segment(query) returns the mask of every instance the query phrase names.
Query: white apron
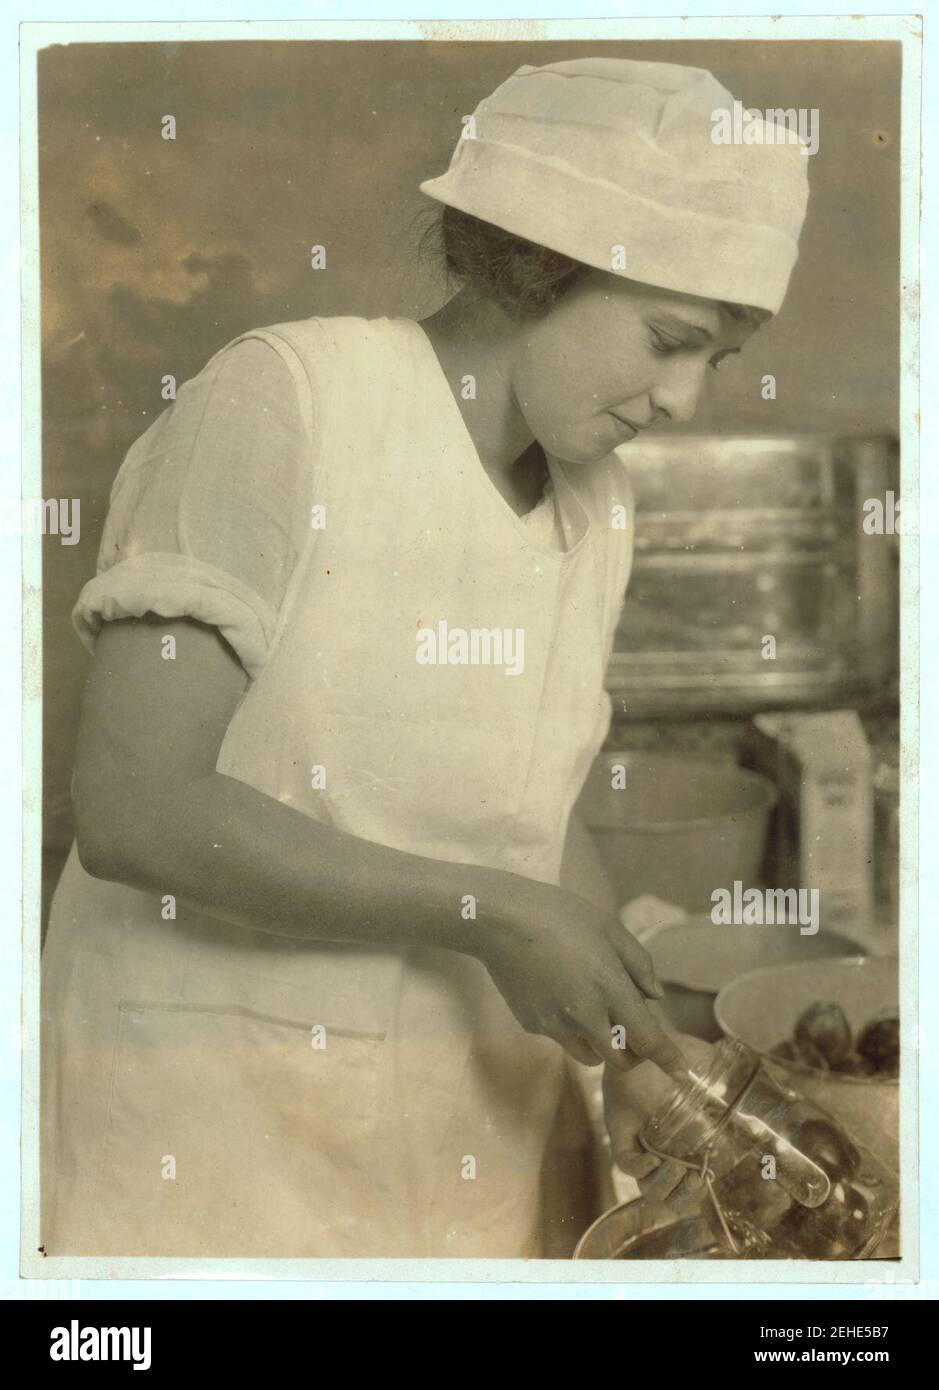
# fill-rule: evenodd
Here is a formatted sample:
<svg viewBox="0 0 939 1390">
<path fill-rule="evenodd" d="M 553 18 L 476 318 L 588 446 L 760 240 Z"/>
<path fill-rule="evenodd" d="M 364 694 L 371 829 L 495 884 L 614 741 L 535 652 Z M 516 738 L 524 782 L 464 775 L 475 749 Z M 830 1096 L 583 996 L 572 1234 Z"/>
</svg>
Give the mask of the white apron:
<svg viewBox="0 0 939 1390">
<path fill-rule="evenodd" d="M 539 1181 L 567 1070 L 561 1048 L 522 1031 L 478 960 L 436 949 L 387 950 L 307 943 L 226 924 L 178 905 L 175 921 L 161 916 L 161 896 L 95 880 L 84 873 L 73 850 L 55 897 L 43 965 L 43 1239 L 50 1254 L 278 1257 L 492 1257 L 540 1255 Z M 631 531 L 614 528 L 611 508 L 632 505 L 623 465 L 615 456 L 584 469 L 549 461 L 568 551 L 537 547 L 484 472 L 428 338 L 409 320 L 323 319 L 277 326 L 257 334 L 281 352 L 315 421 L 310 461 L 326 526 L 312 530 L 258 670 L 226 734 L 217 768 L 308 815 L 364 839 L 446 860 L 497 867 L 556 884 L 569 813 L 609 724 L 603 676 L 630 561 Z M 522 629 L 525 666 L 420 664 L 416 633 L 441 622 L 453 629 Z M 148 610 L 145 558 L 127 561 L 85 586 L 75 620 L 87 636 L 105 618 Z M 311 789 L 313 767 L 325 769 L 325 788 Z"/>
</svg>

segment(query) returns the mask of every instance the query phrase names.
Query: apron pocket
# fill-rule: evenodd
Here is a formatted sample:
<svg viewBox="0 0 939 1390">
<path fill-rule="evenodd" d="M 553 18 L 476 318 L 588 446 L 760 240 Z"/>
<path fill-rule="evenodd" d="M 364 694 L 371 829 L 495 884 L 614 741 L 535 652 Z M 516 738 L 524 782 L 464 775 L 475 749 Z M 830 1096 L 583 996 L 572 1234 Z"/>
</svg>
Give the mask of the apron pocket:
<svg viewBox="0 0 939 1390">
<path fill-rule="evenodd" d="M 394 1151 L 388 1088 L 383 1079 L 389 1051 L 380 1033 L 335 1028 L 267 1014 L 242 1006 L 121 1001 L 105 1132 L 95 1195 L 93 1233 L 96 1254 L 284 1258 L 368 1254 L 394 1224 L 396 1185 L 388 1155 Z"/>
</svg>

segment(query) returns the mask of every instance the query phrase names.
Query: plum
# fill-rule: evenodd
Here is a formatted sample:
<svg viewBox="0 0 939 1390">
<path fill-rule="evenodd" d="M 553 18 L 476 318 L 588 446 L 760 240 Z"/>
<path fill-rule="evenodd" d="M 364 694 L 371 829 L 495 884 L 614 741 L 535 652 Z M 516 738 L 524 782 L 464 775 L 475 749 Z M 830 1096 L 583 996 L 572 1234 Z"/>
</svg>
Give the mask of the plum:
<svg viewBox="0 0 939 1390">
<path fill-rule="evenodd" d="M 829 1067 L 852 1051 L 852 1038 L 850 1026 L 840 1005 L 834 1002 L 817 1002 L 805 1010 L 797 1020 L 794 1032 L 795 1040 L 803 1048 L 813 1048 L 823 1055 Z"/>
<path fill-rule="evenodd" d="M 857 1043 L 857 1053 L 879 1074 L 897 1075 L 899 1069 L 900 1042 L 899 1037 L 899 1019 L 894 1012 L 879 1015 L 869 1022 L 860 1032 Z"/>
<path fill-rule="evenodd" d="M 778 1243 L 783 1253 L 822 1259 L 851 1259 L 862 1249 L 869 1235 L 870 1219 L 869 1204 L 863 1194 L 850 1183 L 834 1184 L 830 1198 L 819 1208 L 811 1209 L 794 1206 L 780 1223 L 777 1233 Z"/>
<path fill-rule="evenodd" d="M 794 1044 L 795 1055 L 794 1060 L 804 1065 L 820 1070 L 829 1070 L 829 1062 L 827 1056 L 813 1043 L 804 1040 Z"/>
<path fill-rule="evenodd" d="M 833 1064 L 831 1069 L 841 1074 L 863 1077 L 868 1077 L 874 1074 L 876 1069 L 873 1063 L 858 1052 L 853 1051 Z"/>
<path fill-rule="evenodd" d="M 764 1178 L 763 1155 L 748 1154 L 717 1184 L 716 1193 L 725 1210 L 764 1230 L 772 1228 L 790 1208 L 790 1198 L 783 1184 L 777 1178 Z"/>
<path fill-rule="evenodd" d="M 833 1184 L 852 1178 L 858 1171 L 861 1165 L 861 1154 L 855 1145 L 835 1123 L 819 1116 L 807 1119 L 788 1135 L 790 1142 L 823 1170 Z"/>
<path fill-rule="evenodd" d="M 792 1039 L 787 1039 L 774 1046 L 770 1051 L 770 1055 L 777 1059 L 821 1070 L 829 1070 L 829 1064 L 825 1055 L 812 1043 L 805 1041 L 798 1042 Z"/>
</svg>

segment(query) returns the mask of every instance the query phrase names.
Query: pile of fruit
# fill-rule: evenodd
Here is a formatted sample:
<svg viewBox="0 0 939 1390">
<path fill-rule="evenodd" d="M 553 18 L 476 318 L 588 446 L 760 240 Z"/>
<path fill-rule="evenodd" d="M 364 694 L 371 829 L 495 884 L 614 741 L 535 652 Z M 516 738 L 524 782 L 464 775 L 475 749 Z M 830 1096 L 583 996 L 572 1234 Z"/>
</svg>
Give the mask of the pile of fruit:
<svg viewBox="0 0 939 1390">
<path fill-rule="evenodd" d="M 803 1012 L 796 1023 L 793 1037 L 780 1043 L 771 1050 L 773 1056 L 813 1068 L 861 1077 L 894 1078 L 899 1075 L 899 1018 L 894 1010 L 884 1011 L 871 1020 L 854 1036 L 843 1010 L 836 1002 L 817 1002 Z"/>
</svg>

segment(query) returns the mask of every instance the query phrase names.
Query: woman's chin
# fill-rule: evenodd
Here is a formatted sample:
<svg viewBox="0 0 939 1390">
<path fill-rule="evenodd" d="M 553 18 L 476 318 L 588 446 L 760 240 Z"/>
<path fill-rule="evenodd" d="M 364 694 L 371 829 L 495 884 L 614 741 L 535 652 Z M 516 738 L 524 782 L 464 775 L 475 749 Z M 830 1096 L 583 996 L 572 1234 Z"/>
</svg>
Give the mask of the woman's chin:
<svg viewBox="0 0 939 1390">
<path fill-rule="evenodd" d="M 588 439 L 558 441 L 550 445 L 542 442 L 542 446 L 546 453 L 566 464 L 577 466 L 587 466 L 598 462 L 609 455 L 624 440 L 611 438 L 598 431 L 596 435 Z"/>
</svg>

